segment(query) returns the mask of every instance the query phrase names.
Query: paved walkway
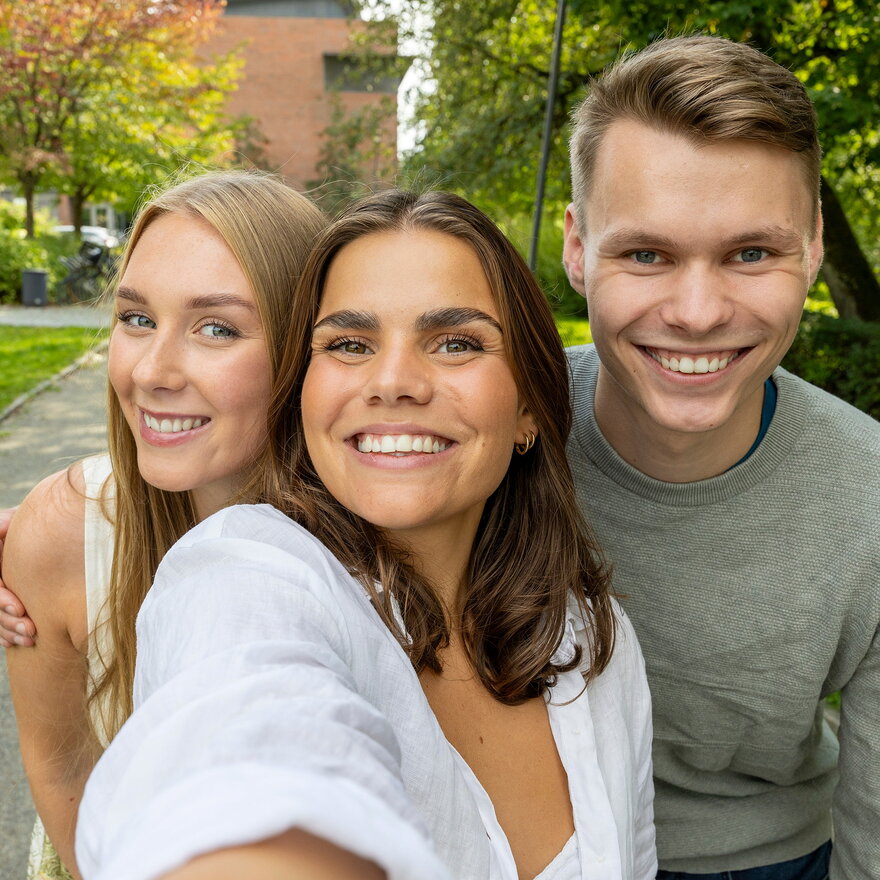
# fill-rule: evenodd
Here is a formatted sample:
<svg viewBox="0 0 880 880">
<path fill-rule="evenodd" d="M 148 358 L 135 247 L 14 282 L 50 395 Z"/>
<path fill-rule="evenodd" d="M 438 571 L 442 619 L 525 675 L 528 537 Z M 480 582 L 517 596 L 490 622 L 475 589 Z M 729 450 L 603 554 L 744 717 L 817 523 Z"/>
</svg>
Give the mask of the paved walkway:
<svg viewBox="0 0 880 880">
<path fill-rule="evenodd" d="M 101 354 L 90 359 L 87 364 L 31 400 L 0 424 L 0 508 L 16 505 L 36 482 L 79 457 L 102 450 L 105 446 L 104 405 L 106 382 L 105 355 Z M 35 815 L 21 765 L 5 666 L 0 667 L 0 880 L 24 880 L 30 831 Z M 108 310 L 81 306 L 30 308 L 0 305 L 0 324 L 23 326 L 75 326 L 100 327 L 109 324 Z"/>
</svg>

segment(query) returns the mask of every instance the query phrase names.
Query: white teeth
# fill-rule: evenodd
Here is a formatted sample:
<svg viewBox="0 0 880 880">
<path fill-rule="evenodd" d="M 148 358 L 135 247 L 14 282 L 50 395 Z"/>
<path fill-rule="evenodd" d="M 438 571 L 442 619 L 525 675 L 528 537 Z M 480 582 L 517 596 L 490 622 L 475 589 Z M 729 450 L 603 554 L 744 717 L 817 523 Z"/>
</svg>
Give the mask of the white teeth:
<svg viewBox="0 0 880 880">
<path fill-rule="evenodd" d="M 738 356 L 738 351 L 728 357 L 720 359 L 714 356 L 710 361 L 707 356 L 698 356 L 694 358 L 684 355 L 680 359 L 675 357 L 668 358 L 650 349 L 646 349 L 651 356 L 662 365 L 664 369 L 685 374 L 698 374 L 713 373 L 722 370 Z"/>
<path fill-rule="evenodd" d="M 411 435 L 407 434 L 399 435 L 377 435 L 363 434 L 358 436 L 357 443 L 358 451 L 364 453 L 381 453 L 386 454 L 425 453 L 429 454 L 438 453 L 445 450 L 448 445 L 447 441 L 427 435 Z"/>
<path fill-rule="evenodd" d="M 146 413 L 143 413 L 144 421 L 147 426 L 155 432 L 165 434 L 178 433 L 200 427 L 205 420 L 199 418 L 195 419 L 191 418 L 180 419 L 180 418 L 160 420 Z"/>
</svg>

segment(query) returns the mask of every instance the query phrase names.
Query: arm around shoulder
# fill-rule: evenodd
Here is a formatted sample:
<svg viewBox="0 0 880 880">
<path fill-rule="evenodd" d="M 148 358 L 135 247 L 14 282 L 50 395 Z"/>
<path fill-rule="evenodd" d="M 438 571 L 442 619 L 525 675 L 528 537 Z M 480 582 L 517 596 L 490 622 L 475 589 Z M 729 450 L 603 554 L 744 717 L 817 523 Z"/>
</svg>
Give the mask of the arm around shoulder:
<svg viewBox="0 0 880 880">
<path fill-rule="evenodd" d="M 4 576 L 10 588 L 22 599 L 39 631 L 33 648 L 7 652 L 10 684 L 19 732 L 22 757 L 37 809 L 64 863 L 74 871 L 73 838 L 76 810 L 84 783 L 95 757 L 84 702 L 87 684 L 85 653 L 87 633 L 83 548 L 83 497 L 77 486 L 78 468 L 69 477 L 67 471 L 44 480 L 28 495 L 12 522 L 4 552 Z"/>
</svg>

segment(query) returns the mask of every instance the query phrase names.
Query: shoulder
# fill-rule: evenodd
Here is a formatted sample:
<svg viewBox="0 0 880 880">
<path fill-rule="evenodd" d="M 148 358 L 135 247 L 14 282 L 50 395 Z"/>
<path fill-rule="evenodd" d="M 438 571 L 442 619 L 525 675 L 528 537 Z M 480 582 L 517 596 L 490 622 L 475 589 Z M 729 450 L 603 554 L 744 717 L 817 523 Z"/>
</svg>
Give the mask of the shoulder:
<svg viewBox="0 0 880 880">
<path fill-rule="evenodd" d="M 598 363 L 598 356 L 594 345 L 591 343 L 567 347 L 565 351 L 572 373 L 577 369 L 594 369 Z"/>
<path fill-rule="evenodd" d="M 228 552 L 245 560 L 252 557 L 258 558 L 265 565 L 293 557 L 320 568 L 330 565 L 340 566 L 333 555 L 314 535 L 280 511 L 267 504 L 254 505 L 237 505 L 225 508 L 204 520 L 181 538 L 169 552 L 169 556 L 182 557 L 208 545 L 221 544 Z"/>
<path fill-rule="evenodd" d="M 202 521 L 171 548 L 157 569 L 154 583 L 141 607 L 137 621 L 139 667 L 138 694 L 142 695 L 189 664 L 224 651 L 249 651 L 255 645 L 273 643 L 297 654 L 316 655 L 329 650 L 345 658 L 351 654 L 349 633 L 370 627 L 371 610 L 365 593 L 323 545 L 306 530 L 269 505 L 244 505 L 227 508 Z"/>
<path fill-rule="evenodd" d="M 268 505 L 237 505 L 220 511 L 205 520 L 181 538 L 170 550 L 160 565 L 144 611 L 167 595 L 173 595 L 175 602 L 182 599 L 199 603 L 207 601 L 213 606 L 233 596 L 240 596 L 237 602 L 271 604 L 273 594 L 282 605 L 302 600 L 296 598 L 307 592 L 324 600 L 331 595 L 337 604 L 339 595 L 367 600 L 353 588 L 354 581 L 333 555 L 316 537 L 282 513 Z"/>
<path fill-rule="evenodd" d="M 85 603 L 84 553 L 85 490 L 81 465 L 78 463 L 41 481 L 26 497 L 13 518 L 4 547 L 3 577 L 7 584 L 20 598 L 32 617 L 39 617 L 42 612 L 51 616 L 64 615 L 69 608 L 68 601 Z"/>
<path fill-rule="evenodd" d="M 850 452 L 854 443 L 859 453 L 868 452 L 875 460 L 880 458 L 880 422 L 841 399 L 781 368 L 777 368 L 773 376 L 779 392 L 780 402 L 801 408 L 807 414 L 808 434 L 823 445 L 847 446 L 842 452 Z"/>
</svg>

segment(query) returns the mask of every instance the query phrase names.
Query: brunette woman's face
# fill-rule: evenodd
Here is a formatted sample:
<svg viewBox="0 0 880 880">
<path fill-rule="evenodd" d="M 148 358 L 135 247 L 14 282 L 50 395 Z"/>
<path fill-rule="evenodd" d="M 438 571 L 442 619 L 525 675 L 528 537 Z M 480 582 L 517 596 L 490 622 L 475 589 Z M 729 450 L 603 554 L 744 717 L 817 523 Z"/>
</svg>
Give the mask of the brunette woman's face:
<svg viewBox="0 0 880 880">
<path fill-rule="evenodd" d="M 116 296 L 118 319 L 110 339 L 109 376 L 137 447 L 139 471 L 147 482 L 166 491 L 192 490 L 199 515 L 204 516 L 227 503 L 241 475 L 252 462 L 266 436 L 266 417 L 270 393 L 270 361 L 254 294 L 233 253 L 213 227 L 195 217 L 174 213 L 161 216 L 147 227 L 131 254 Z"/>
<path fill-rule="evenodd" d="M 311 361 L 303 385 L 302 410 L 307 448 L 318 475 L 339 503 L 366 520 L 392 532 L 413 534 L 424 529 L 445 530 L 452 541 L 473 539 L 486 500 L 499 485 L 509 466 L 514 444 L 535 428 L 520 399 L 506 355 L 504 333 L 494 298 L 478 258 L 468 243 L 436 231 L 411 230 L 369 234 L 342 248 L 330 266 L 313 335 Z"/>
</svg>

